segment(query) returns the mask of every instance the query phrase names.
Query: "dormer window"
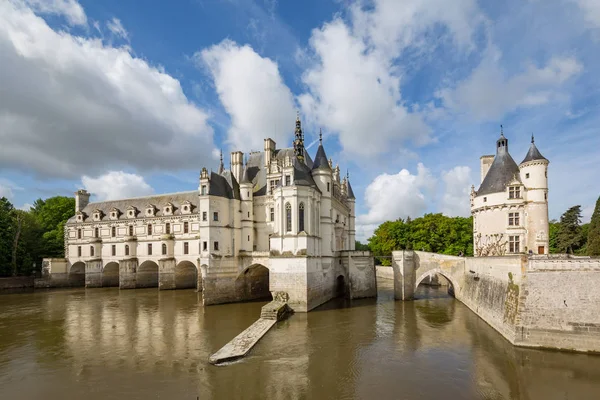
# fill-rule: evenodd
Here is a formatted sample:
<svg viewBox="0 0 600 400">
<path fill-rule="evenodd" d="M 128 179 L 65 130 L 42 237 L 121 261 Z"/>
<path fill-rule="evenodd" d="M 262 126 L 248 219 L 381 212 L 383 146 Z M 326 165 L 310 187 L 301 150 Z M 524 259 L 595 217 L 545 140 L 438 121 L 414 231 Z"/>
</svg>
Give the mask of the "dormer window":
<svg viewBox="0 0 600 400">
<path fill-rule="evenodd" d="M 131 206 L 127 208 L 127 217 L 130 218 L 135 218 L 137 215 L 137 208 L 132 206 Z"/>
<path fill-rule="evenodd" d="M 78 222 L 82 222 L 83 221 L 83 217 L 82 214 L 78 214 L 77 216 L 77 220 Z"/>
<path fill-rule="evenodd" d="M 103 215 L 102 211 L 97 209 L 93 213 L 93 220 L 95 221 L 99 221 L 101 220 Z"/>
<path fill-rule="evenodd" d="M 191 203 L 188 201 L 184 201 L 181 206 L 181 210 L 182 214 L 190 214 L 192 207 Z"/>
<path fill-rule="evenodd" d="M 120 215 L 120 211 L 116 208 L 112 208 L 110 211 L 110 218 L 114 220 L 114 219 L 118 219 Z"/>
<path fill-rule="evenodd" d="M 146 216 L 149 217 L 155 216 L 155 207 L 152 205 L 147 205 L 146 208 Z"/>
<path fill-rule="evenodd" d="M 173 204 L 169 203 L 167 203 L 163 208 L 163 214 L 166 215 L 172 215 L 174 207 Z"/>
<path fill-rule="evenodd" d="M 509 199 L 517 199 L 521 198 L 521 190 L 520 186 L 510 186 L 509 189 Z"/>
</svg>

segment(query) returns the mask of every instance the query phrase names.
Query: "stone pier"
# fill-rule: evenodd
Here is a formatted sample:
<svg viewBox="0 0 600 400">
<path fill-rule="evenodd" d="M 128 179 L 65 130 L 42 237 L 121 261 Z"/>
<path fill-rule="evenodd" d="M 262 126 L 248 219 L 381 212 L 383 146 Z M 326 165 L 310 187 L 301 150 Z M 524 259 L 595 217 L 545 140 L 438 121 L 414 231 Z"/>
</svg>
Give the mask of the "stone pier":
<svg viewBox="0 0 600 400">
<path fill-rule="evenodd" d="M 128 259 L 119 261 L 119 289 L 136 289 L 136 275 L 138 264 L 138 258 L 132 258 Z"/>
<path fill-rule="evenodd" d="M 175 258 L 171 257 L 160 259 L 158 263 L 159 267 L 159 290 L 171 290 L 176 288 L 176 284 L 175 267 L 176 263 Z"/>
<path fill-rule="evenodd" d="M 95 259 L 89 260 L 85 263 L 85 288 L 95 288 L 102 287 L 102 259 Z"/>
</svg>

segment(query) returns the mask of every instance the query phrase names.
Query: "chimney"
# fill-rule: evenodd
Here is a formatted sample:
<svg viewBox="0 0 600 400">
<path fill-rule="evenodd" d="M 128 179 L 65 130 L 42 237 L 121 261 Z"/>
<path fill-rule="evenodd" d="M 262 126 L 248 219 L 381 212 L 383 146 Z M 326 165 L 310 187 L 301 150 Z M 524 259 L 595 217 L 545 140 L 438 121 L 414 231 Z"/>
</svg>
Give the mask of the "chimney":
<svg viewBox="0 0 600 400">
<path fill-rule="evenodd" d="M 480 158 L 481 181 L 482 183 L 489 170 L 492 163 L 493 163 L 494 157 L 493 155 L 485 155 Z"/>
<path fill-rule="evenodd" d="M 237 181 L 238 183 L 241 180 L 243 171 L 243 154 L 241 151 L 231 152 L 230 164 L 231 162 L 230 168 L 233 175 Z"/>
<path fill-rule="evenodd" d="M 264 139 L 264 147 L 265 155 L 264 159 L 265 163 L 265 167 L 268 167 L 270 164 L 272 155 L 275 150 L 276 146 L 276 143 L 270 138 L 266 138 L 268 139 Z"/>
<path fill-rule="evenodd" d="M 75 212 L 79 212 L 83 210 L 89 203 L 90 194 L 84 189 L 79 189 L 75 194 Z"/>
</svg>

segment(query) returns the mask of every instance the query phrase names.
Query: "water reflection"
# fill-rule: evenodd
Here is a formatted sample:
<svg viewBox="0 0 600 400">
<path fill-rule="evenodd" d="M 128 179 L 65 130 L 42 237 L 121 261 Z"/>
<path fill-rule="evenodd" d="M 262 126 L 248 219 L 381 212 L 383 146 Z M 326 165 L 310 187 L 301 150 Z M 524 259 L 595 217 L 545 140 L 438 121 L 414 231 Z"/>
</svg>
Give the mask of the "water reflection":
<svg viewBox="0 0 600 400">
<path fill-rule="evenodd" d="M 207 364 L 208 356 L 256 320 L 263 302 L 202 307 L 200 295 L 192 290 L 159 292 L 155 289 L 120 291 L 114 288 L 41 292 L 0 296 L 0 398 L 14 399 L 142 399 L 164 397 L 175 399 L 293 399 L 315 398 L 414 399 L 577 399 L 600 398 L 600 357 L 514 348 L 468 309 L 444 293 L 445 289 L 419 288 L 417 301 L 394 302 L 391 281 L 379 282 L 379 298 L 354 301 L 339 298 L 308 314 L 297 314 L 276 326 L 254 349 L 248 358 L 228 366 L 217 367 Z"/>
</svg>

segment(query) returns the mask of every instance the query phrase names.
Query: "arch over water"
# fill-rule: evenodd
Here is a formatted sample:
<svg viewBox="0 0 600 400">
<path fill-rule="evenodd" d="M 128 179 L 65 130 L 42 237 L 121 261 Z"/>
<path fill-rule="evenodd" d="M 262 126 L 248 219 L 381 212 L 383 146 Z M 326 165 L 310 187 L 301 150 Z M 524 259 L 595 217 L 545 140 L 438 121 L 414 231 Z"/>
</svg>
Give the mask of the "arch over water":
<svg viewBox="0 0 600 400">
<path fill-rule="evenodd" d="M 346 293 L 346 286 L 345 279 L 343 275 L 338 275 L 335 282 L 335 294 L 334 292 L 335 297 L 340 297 L 345 295 Z"/>
<path fill-rule="evenodd" d="M 85 263 L 80 261 L 71 265 L 69 269 L 68 276 L 69 281 L 71 286 L 85 286 Z"/>
<path fill-rule="evenodd" d="M 269 285 L 269 269 L 263 265 L 259 264 L 253 264 L 240 273 L 237 278 L 235 283 L 236 293 L 239 300 L 271 299 L 272 298 Z"/>
<path fill-rule="evenodd" d="M 200 284 L 198 276 L 199 276 L 197 268 L 194 264 L 190 261 L 185 260 L 178 263 L 175 268 L 175 288 L 178 289 L 197 288 L 198 284 Z"/>
<path fill-rule="evenodd" d="M 158 271 L 159 269 L 158 265 L 154 261 L 148 260 L 142 263 L 137 269 L 136 278 L 136 288 L 158 287 L 159 275 Z"/>
<path fill-rule="evenodd" d="M 432 276 L 438 274 L 442 276 L 447 279 L 455 293 L 459 293 L 459 287 L 455 279 L 453 279 L 451 274 L 447 273 L 440 268 L 436 268 L 429 270 L 424 273 L 417 278 L 415 286 L 415 291 L 424 279 L 428 276 Z"/>
<path fill-rule="evenodd" d="M 102 287 L 119 287 L 119 264 L 116 262 L 109 262 L 104 266 L 102 274 Z"/>
</svg>

